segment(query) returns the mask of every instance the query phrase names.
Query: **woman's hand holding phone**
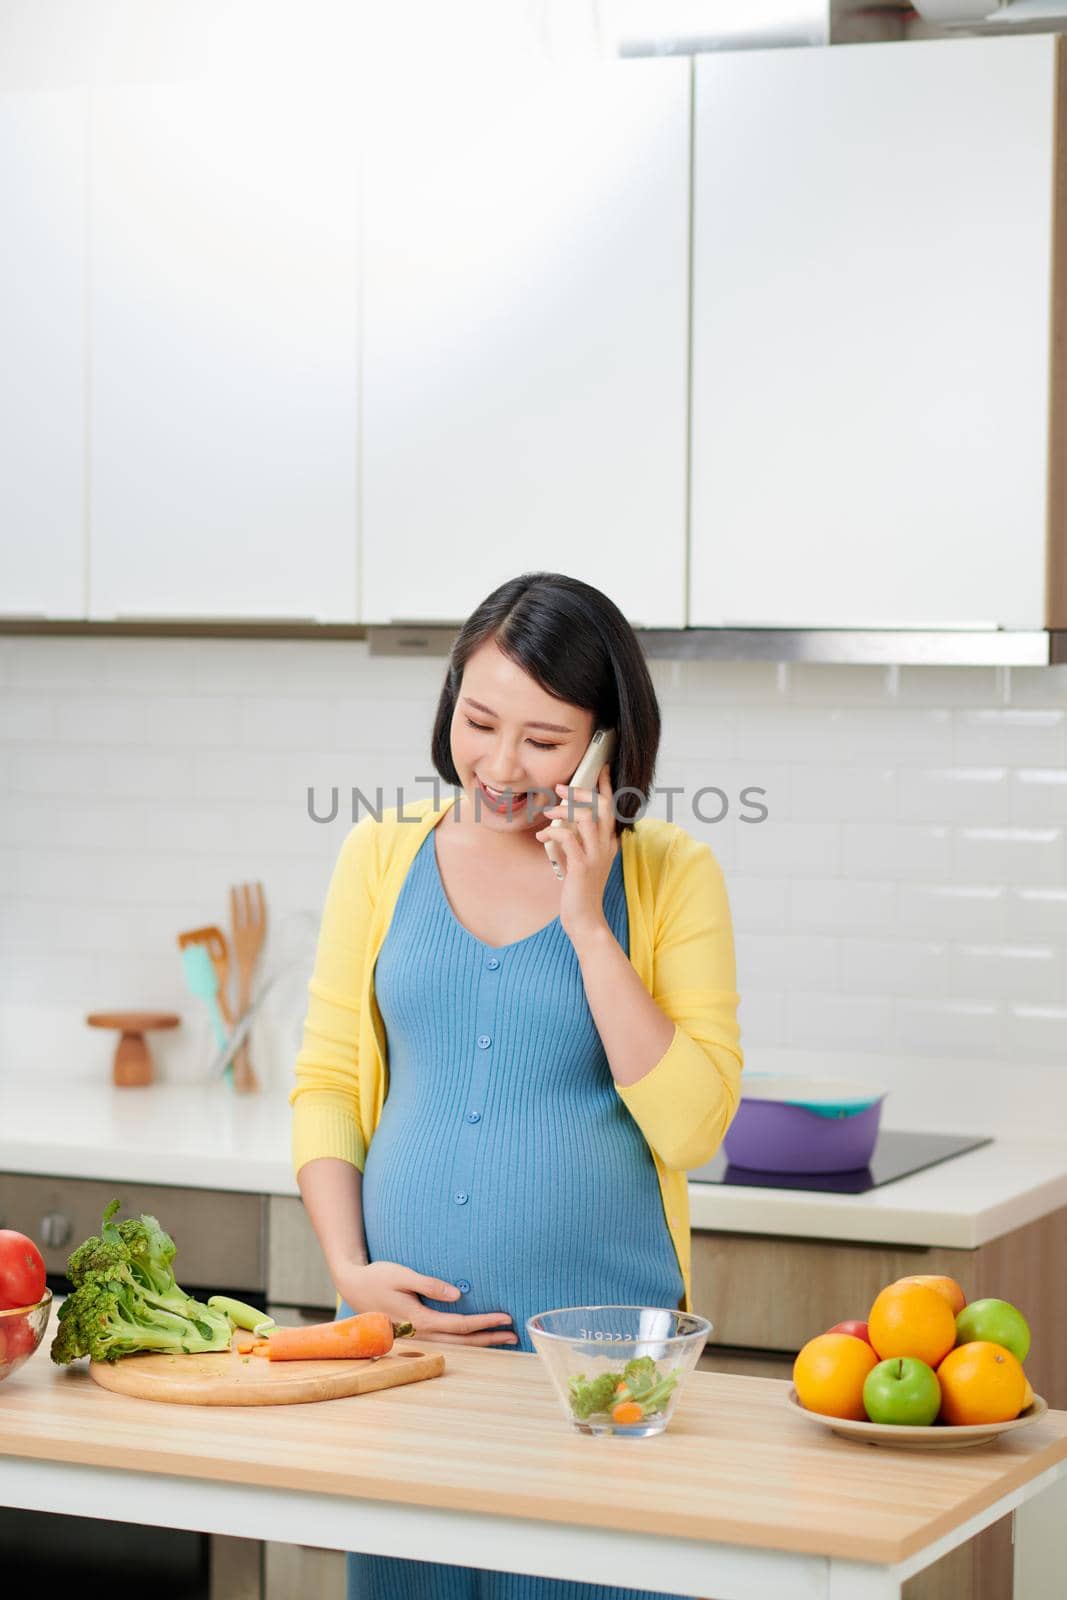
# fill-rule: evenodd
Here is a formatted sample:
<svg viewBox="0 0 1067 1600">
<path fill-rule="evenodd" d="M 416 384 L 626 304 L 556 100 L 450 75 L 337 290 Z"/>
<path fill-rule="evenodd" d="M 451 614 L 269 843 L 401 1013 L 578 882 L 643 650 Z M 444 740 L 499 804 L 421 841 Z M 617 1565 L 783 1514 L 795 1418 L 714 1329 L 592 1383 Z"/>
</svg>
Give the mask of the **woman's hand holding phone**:
<svg viewBox="0 0 1067 1600">
<path fill-rule="evenodd" d="M 566 861 L 559 912 L 561 924 L 573 943 L 596 929 L 607 926 L 603 910 L 603 893 L 611 866 L 620 846 L 615 824 L 609 766 L 606 761 L 600 770 L 596 785 L 596 816 L 592 810 L 594 790 L 560 784 L 561 803 L 543 810 L 547 819 L 560 818 L 563 825 L 557 828 L 544 827 L 535 836 L 543 842 L 550 837 Z"/>
<path fill-rule="evenodd" d="M 355 1312 L 369 1310 L 384 1312 L 394 1322 L 411 1322 L 418 1336 L 436 1341 L 468 1345 L 515 1345 L 518 1341 L 507 1313 L 471 1315 L 434 1311 L 425 1306 L 421 1297 L 445 1301 L 459 1297 L 459 1290 L 447 1281 L 416 1272 L 400 1264 L 383 1260 L 368 1264 L 355 1262 L 334 1272 L 334 1285 L 344 1300 Z"/>
</svg>

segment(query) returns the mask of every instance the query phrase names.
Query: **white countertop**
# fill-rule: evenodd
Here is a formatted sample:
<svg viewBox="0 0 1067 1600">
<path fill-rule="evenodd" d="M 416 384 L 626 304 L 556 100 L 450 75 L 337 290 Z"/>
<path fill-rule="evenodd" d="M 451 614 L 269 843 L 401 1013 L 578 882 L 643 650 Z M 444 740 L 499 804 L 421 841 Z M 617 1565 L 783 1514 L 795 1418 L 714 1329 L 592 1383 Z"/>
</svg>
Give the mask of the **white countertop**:
<svg viewBox="0 0 1067 1600">
<path fill-rule="evenodd" d="M 145 1089 L 117 1089 L 108 1084 L 0 1081 L 0 1171 L 287 1195 L 299 1194 L 289 1157 L 290 1110 L 285 1096 L 275 1092 L 239 1097 L 225 1084 L 211 1087 L 158 1084 Z M 693 1229 L 867 1242 L 974 1248 L 1067 1205 L 1067 1142 L 1009 1140 L 986 1146 L 859 1196 L 690 1183 L 691 1217 Z"/>
</svg>

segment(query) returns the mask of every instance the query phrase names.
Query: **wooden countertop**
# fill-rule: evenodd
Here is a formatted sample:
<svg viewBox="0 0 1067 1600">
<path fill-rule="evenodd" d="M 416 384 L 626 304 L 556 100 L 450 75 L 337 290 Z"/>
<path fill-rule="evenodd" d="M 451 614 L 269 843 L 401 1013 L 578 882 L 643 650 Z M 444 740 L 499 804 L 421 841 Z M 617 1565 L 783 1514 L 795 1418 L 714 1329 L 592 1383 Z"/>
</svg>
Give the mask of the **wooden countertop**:
<svg viewBox="0 0 1067 1600">
<path fill-rule="evenodd" d="M 90 1379 L 84 1363 L 58 1369 L 47 1359 L 50 1334 L 34 1357 L 0 1386 L 0 1452 L 8 1456 L 418 1505 L 504 1516 L 890 1564 L 904 1560 L 1067 1457 L 1067 1412 L 1050 1412 L 1043 1422 L 990 1446 L 940 1454 L 874 1448 L 839 1439 L 786 1406 L 783 1381 L 695 1372 L 666 1434 L 645 1440 L 599 1439 L 573 1433 L 559 1407 L 539 1357 L 518 1352 L 416 1343 L 446 1353 L 444 1377 L 390 1391 L 314 1404 L 259 1408 L 201 1408 L 134 1400 L 103 1390 Z"/>
</svg>

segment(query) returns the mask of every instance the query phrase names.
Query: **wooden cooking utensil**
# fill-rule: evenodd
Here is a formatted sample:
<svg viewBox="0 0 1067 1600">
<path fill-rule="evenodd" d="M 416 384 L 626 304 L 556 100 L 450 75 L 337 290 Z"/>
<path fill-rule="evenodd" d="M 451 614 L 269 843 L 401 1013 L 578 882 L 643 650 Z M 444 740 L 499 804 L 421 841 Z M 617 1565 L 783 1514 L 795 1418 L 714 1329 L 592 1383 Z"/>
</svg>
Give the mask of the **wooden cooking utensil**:
<svg viewBox="0 0 1067 1600">
<path fill-rule="evenodd" d="M 262 883 L 234 885 L 230 890 L 231 940 L 238 970 L 238 1017 L 243 1016 L 251 1000 L 253 972 L 265 938 L 266 930 L 265 900 Z M 257 1091 L 260 1086 L 252 1067 L 247 1038 L 239 1048 L 234 1062 L 233 1077 L 234 1088 L 241 1092 Z"/>
<path fill-rule="evenodd" d="M 153 1065 L 145 1034 L 150 1031 L 174 1028 L 180 1024 L 180 1016 L 169 1013 L 143 1011 L 90 1013 L 86 1018 L 87 1024 L 93 1027 L 119 1030 L 120 1034 L 113 1061 L 113 1083 L 119 1087 L 146 1086 L 153 1081 Z"/>
<path fill-rule="evenodd" d="M 230 953 L 226 938 L 221 929 L 213 924 L 178 934 L 179 948 L 183 950 L 191 944 L 203 944 L 208 951 L 218 978 L 217 1002 L 223 1019 L 227 1026 L 233 1026 L 234 1018 L 227 996 L 227 989 L 230 966 Z"/>
</svg>

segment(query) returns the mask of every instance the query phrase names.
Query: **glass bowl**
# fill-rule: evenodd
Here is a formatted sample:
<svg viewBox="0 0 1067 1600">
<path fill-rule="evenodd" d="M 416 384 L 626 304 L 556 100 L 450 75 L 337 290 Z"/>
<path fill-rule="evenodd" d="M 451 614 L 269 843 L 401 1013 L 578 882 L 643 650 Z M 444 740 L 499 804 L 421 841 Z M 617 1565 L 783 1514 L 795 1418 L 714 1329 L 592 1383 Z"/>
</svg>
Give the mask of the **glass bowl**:
<svg viewBox="0 0 1067 1600">
<path fill-rule="evenodd" d="M 28 1359 L 40 1345 L 48 1323 L 53 1299 L 52 1291 L 46 1288 L 44 1296 L 34 1305 L 0 1311 L 0 1382 L 5 1379 Z"/>
<path fill-rule="evenodd" d="M 525 1325 L 533 1345 L 544 1361 L 566 1416 L 579 1433 L 647 1437 L 665 1430 L 687 1378 L 696 1365 L 713 1324 L 691 1313 L 647 1306 L 609 1305 L 555 1309 L 530 1317 Z"/>
</svg>

